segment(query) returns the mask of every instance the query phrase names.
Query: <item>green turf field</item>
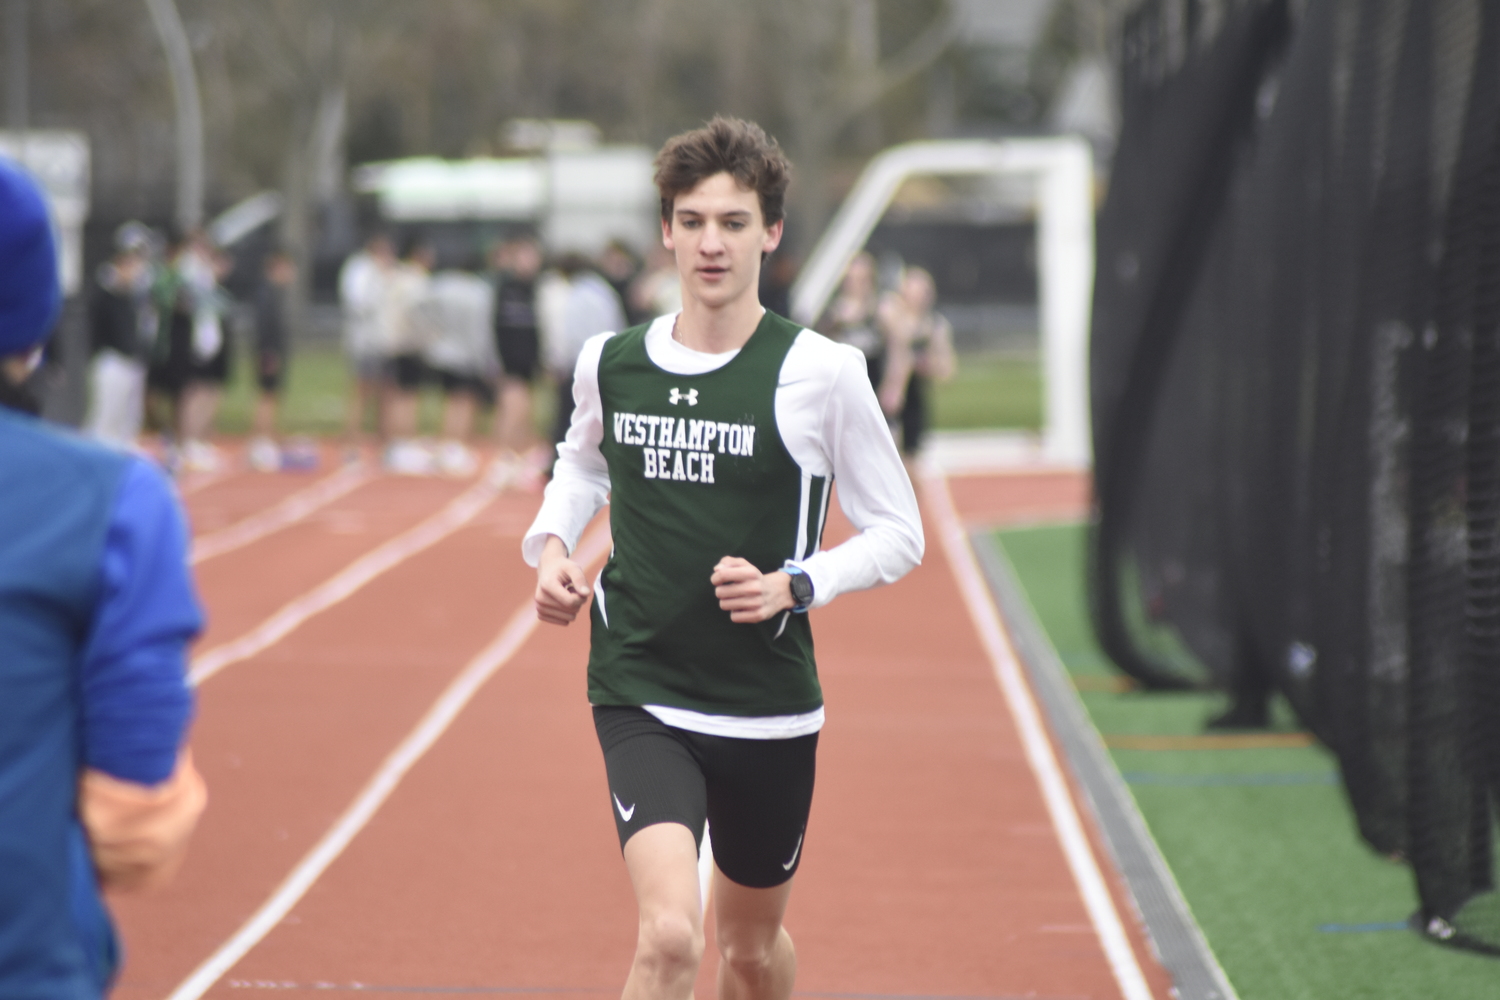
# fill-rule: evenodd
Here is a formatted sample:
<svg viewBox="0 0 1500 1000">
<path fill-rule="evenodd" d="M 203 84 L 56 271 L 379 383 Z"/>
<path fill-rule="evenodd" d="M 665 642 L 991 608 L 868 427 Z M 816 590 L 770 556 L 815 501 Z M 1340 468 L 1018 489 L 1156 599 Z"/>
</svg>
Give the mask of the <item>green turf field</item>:
<svg viewBox="0 0 1500 1000">
<path fill-rule="evenodd" d="M 1410 870 L 1373 854 L 1357 836 L 1331 754 L 1318 747 L 1247 750 L 1111 750 L 1112 756 L 1226 973 L 1243 1000 L 1407 1000 L 1436 997 L 1470 1000 L 1500 996 L 1500 960 L 1440 947 L 1399 926 L 1417 906 Z M 1103 681 L 1117 674 L 1094 642 L 1085 611 L 1083 528 L 1068 526 L 1001 532 L 996 536 L 1012 563 L 1040 621 L 1064 662 L 1096 727 L 1105 735 L 1189 735 L 1201 733 L 1204 720 L 1223 706 L 1218 695 L 1111 692 Z M 1296 729 L 1291 714 L 1281 709 L 1277 729 Z"/>
<path fill-rule="evenodd" d="M 348 368 L 339 349 L 332 346 L 304 346 L 295 353 L 289 365 L 281 403 L 280 431 L 287 434 L 334 435 L 342 432 L 349 381 Z M 245 434 L 249 432 L 255 391 L 252 366 L 247 356 L 238 357 L 216 421 L 218 431 L 225 434 Z M 539 430 L 549 428 L 555 399 L 550 385 L 544 380 L 538 384 L 534 395 Z M 420 426 L 423 433 L 432 434 L 437 432 L 441 402 L 435 389 L 424 392 Z"/>
<path fill-rule="evenodd" d="M 1034 357 L 1006 355 L 959 355 L 957 372 L 952 381 L 933 387 L 933 422 L 936 429 L 1022 428 L 1039 429 L 1042 418 L 1041 378 L 1038 359 Z"/>
<path fill-rule="evenodd" d="M 934 388 L 934 425 L 939 429 L 963 429 L 997 427 L 1038 428 L 1041 422 L 1041 383 L 1036 358 L 982 355 L 960 357 L 956 378 Z M 339 433 L 342 427 L 348 372 L 338 348 L 331 346 L 304 346 L 291 359 L 282 405 L 281 428 L 284 433 L 323 435 Z M 225 434 L 243 434 L 249 432 L 254 391 L 252 370 L 248 357 L 239 357 L 215 426 Z M 541 384 L 536 395 L 539 427 L 548 427 L 553 397 L 549 385 Z M 436 429 L 437 405 L 435 393 L 429 392 L 422 425 L 427 434 Z"/>
</svg>

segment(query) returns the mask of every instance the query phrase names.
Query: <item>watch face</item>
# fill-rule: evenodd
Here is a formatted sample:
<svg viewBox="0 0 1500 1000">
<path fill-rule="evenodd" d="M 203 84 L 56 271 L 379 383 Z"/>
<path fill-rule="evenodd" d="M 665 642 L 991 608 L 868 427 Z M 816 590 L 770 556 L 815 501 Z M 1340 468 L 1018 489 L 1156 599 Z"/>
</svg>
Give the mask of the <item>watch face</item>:
<svg viewBox="0 0 1500 1000">
<path fill-rule="evenodd" d="M 805 573 L 791 574 L 790 587 L 794 599 L 801 605 L 809 603 L 813 595 L 813 589 L 811 581 Z"/>
</svg>

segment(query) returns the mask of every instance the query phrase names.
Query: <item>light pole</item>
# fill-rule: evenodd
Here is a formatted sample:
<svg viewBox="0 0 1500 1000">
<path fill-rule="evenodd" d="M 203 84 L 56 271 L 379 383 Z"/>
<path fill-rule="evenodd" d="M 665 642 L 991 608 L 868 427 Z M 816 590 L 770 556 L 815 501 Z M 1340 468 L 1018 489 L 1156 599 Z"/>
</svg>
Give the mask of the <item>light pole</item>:
<svg viewBox="0 0 1500 1000">
<path fill-rule="evenodd" d="M 173 92 L 176 115 L 177 183 L 175 221 L 184 232 L 198 228 L 202 224 L 205 183 L 204 138 L 201 104 L 187 35 L 174 0 L 144 0 L 165 51 Z"/>
</svg>

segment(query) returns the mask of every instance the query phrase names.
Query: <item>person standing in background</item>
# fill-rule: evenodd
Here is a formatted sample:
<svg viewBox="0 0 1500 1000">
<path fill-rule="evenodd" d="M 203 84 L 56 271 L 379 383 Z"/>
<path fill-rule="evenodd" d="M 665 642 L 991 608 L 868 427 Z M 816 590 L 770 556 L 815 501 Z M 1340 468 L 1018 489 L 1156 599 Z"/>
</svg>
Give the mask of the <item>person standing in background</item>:
<svg viewBox="0 0 1500 1000">
<path fill-rule="evenodd" d="M 861 252 L 854 257 L 848 265 L 838 293 L 819 325 L 831 339 L 854 347 L 864 355 L 872 387 L 878 389 L 882 382 L 886 359 L 885 343 L 877 324 L 876 314 L 879 301 L 876 261 L 868 252 Z"/>
<path fill-rule="evenodd" d="M 790 316 L 790 292 L 797 274 L 797 264 L 784 250 L 771 256 L 763 265 L 760 292 L 761 302 L 766 308 L 780 316 L 786 317 Z"/>
<path fill-rule="evenodd" d="M 903 453 L 910 458 L 919 452 L 930 423 L 929 384 L 933 381 L 943 382 L 953 377 L 956 369 L 951 326 L 944 316 L 935 311 L 936 287 L 930 272 L 921 267 L 909 266 L 903 269 L 897 288 L 882 299 L 879 311 L 879 322 L 886 343 L 887 359 L 878 394 L 882 408 L 894 425 L 899 423 Z"/>
<path fill-rule="evenodd" d="M 435 457 L 431 449 L 417 439 L 419 393 L 428 375 L 423 353 L 434 332 L 429 315 L 424 308 L 432 268 L 436 259 L 435 249 L 426 241 L 417 238 L 410 244 L 406 256 L 389 278 L 387 306 L 390 310 L 391 338 L 388 344 L 391 378 L 387 386 L 385 406 L 388 439 L 383 463 L 389 471 L 407 475 L 429 475 L 435 470 Z"/>
<path fill-rule="evenodd" d="M 558 334 L 547 343 L 549 368 L 557 382 L 557 412 L 553 432 L 553 445 L 560 444 L 566 437 L 574 409 L 573 374 L 584 343 L 596 334 L 624 329 L 625 318 L 622 304 L 609 283 L 595 270 L 586 256 L 570 252 L 559 259 L 557 269 L 569 283 Z"/>
<path fill-rule="evenodd" d="M 143 424 L 147 364 L 157 332 L 158 319 L 152 296 L 151 231 L 139 222 L 124 223 L 116 233 L 116 253 L 110 261 L 100 267 L 90 303 L 90 327 L 92 358 L 90 369 L 90 400 L 83 428 L 93 439 L 118 448 L 136 448 Z"/>
<path fill-rule="evenodd" d="M 652 248 L 646 265 L 631 287 L 629 295 L 636 314 L 648 319 L 679 312 L 683 305 L 680 279 L 672 255 L 662 247 L 657 246 Z"/>
<path fill-rule="evenodd" d="M 390 237 L 383 232 L 369 237 L 363 250 L 350 256 L 342 266 L 339 277 L 339 291 L 343 325 L 343 347 L 351 375 L 345 422 L 345 460 L 358 460 L 365 421 L 373 408 L 377 435 L 383 435 L 382 399 L 388 376 L 384 356 L 385 331 L 383 322 L 388 281 L 397 264 Z"/>
<path fill-rule="evenodd" d="M 141 457 L 88 442 L 16 409 L 26 402 L 18 386 L 37 363 L 61 301 L 52 228 L 38 186 L 15 166 L 0 159 L 0 997 L 99 999 L 107 994 L 119 963 L 119 947 L 100 891 L 151 888 L 172 877 L 207 797 L 185 742 L 193 698 L 185 676 L 187 644 L 201 631 L 202 620 L 188 568 L 186 522 L 172 486 L 155 466 Z"/>
<path fill-rule="evenodd" d="M 534 488 L 549 451 L 538 446 L 534 428 L 532 389 L 540 357 L 540 343 L 537 284 L 542 264 L 542 251 L 534 237 L 522 236 L 497 245 L 493 258 L 496 270 L 494 340 L 501 367 L 494 433 L 500 452 L 490 473 L 495 482 L 503 486 L 515 483 L 527 488 Z"/>
<path fill-rule="evenodd" d="M 256 291 L 255 306 L 255 369 L 258 392 L 253 415 L 253 437 L 248 450 L 249 465 L 257 471 L 268 472 L 280 470 L 282 463 L 281 449 L 276 440 L 276 427 L 280 395 L 284 382 L 289 352 L 290 332 L 287 327 L 287 299 L 297 278 L 296 266 L 290 255 L 281 250 L 275 250 L 266 257 L 263 266 L 263 278 Z"/>
<path fill-rule="evenodd" d="M 436 379 L 444 395 L 441 437 L 435 456 L 437 471 L 449 476 L 468 476 L 477 468 L 478 460 L 470 445 L 480 407 L 494 403 L 492 380 L 498 366 L 493 343 L 494 286 L 469 270 L 445 269 L 432 276 L 423 305 L 434 333 L 424 349 L 424 361 Z"/>
<path fill-rule="evenodd" d="M 177 290 L 180 308 L 186 312 L 191 324 L 189 364 L 179 412 L 182 465 L 188 471 L 213 472 L 223 467 L 223 456 L 207 439 L 229 377 L 233 349 L 227 317 L 231 300 L 220 283 L 232 268 L 232 260 L 218 248 L 213 246 L 202 231 L 193 233 L 173 264 L 179 275 Z"/>
<path fill-rule="evenodd" d="M 598 272 L 612 287 L 621 303 L 625 313 L 627 325 L 634 325 L 654 317 L 633 304 L 630 290 L 642 271 L 642 265 L 630 248 L 620 240 L 614 239 L 609 241 L 601 252 L 598 261 Z"/>
</svg>

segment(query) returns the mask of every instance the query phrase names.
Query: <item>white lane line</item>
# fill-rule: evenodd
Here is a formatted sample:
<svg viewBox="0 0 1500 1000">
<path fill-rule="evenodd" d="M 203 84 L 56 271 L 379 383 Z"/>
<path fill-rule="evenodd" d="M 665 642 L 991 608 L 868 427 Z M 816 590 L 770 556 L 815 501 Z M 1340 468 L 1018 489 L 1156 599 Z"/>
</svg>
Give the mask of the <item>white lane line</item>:
<svg viewBox="0 0 1500 1000">
<path fill-rule="evenodd" d="M 227 467 L 213 472 L 197 472 L 184 474 L 177 482 L 178 491 L 180 496 L 189 496 L 242 473 L 238 470 Z"/>
<path fill-rule="evenodd" d="M 404 776 L 425 755 L 484 684 L 522 647 L 538 623 L 530 598 L 517 609 L 499 635 L 464 667 L 406 738 L 392 752 L 348 808 L 248 921 L 173 991 L 168 1000 L 197 1000 L 269 933 L 283 919 L 354 839 L 399 785 Z M 603 526 L 587 535 L 572 558 L 586 568 L 609 551 L 609 533 Z"/>
<path fill-rule="evenodd" d="M 254 656 L 279 641 L 309 619 L 341 602 L 384 573 L 435 544 L 473 520 L 498 495 L 495 486 L 481 480 L 461 494 L 436 514 L 364 555 L 312 590 L 291 601 L 249 632 L 195 656 L 189 674 L 189 682 L 196 686 L 233 664 Z"/>
<path fill-rule="evenodd" d="M 1038 707 L 986 587 L 974 555 L 970 549 L 947 484 L 941 473 L 928 469 L 922 476 L 928 511 L 937 524 L 944 551 L 996 675 L 1023 744 L 1028 763 L 1037 780 L 1060 843 L 1109 964 L 1125 1000 L 1152 1000 L 1152 995 L 1085 832 L 1071 793 L 1043 724 Z"/>
<path fill-rule="evenodd" d="M 285 498 L 274 505 L 221 529 L 196 538 L 192 543 L 190 561 L 193 565 L 243 547 L 302 520 L 319 509 L 348 494 L 372 478 L 370 473 L 358 466 L 350 465 Z"/>
</svg>

